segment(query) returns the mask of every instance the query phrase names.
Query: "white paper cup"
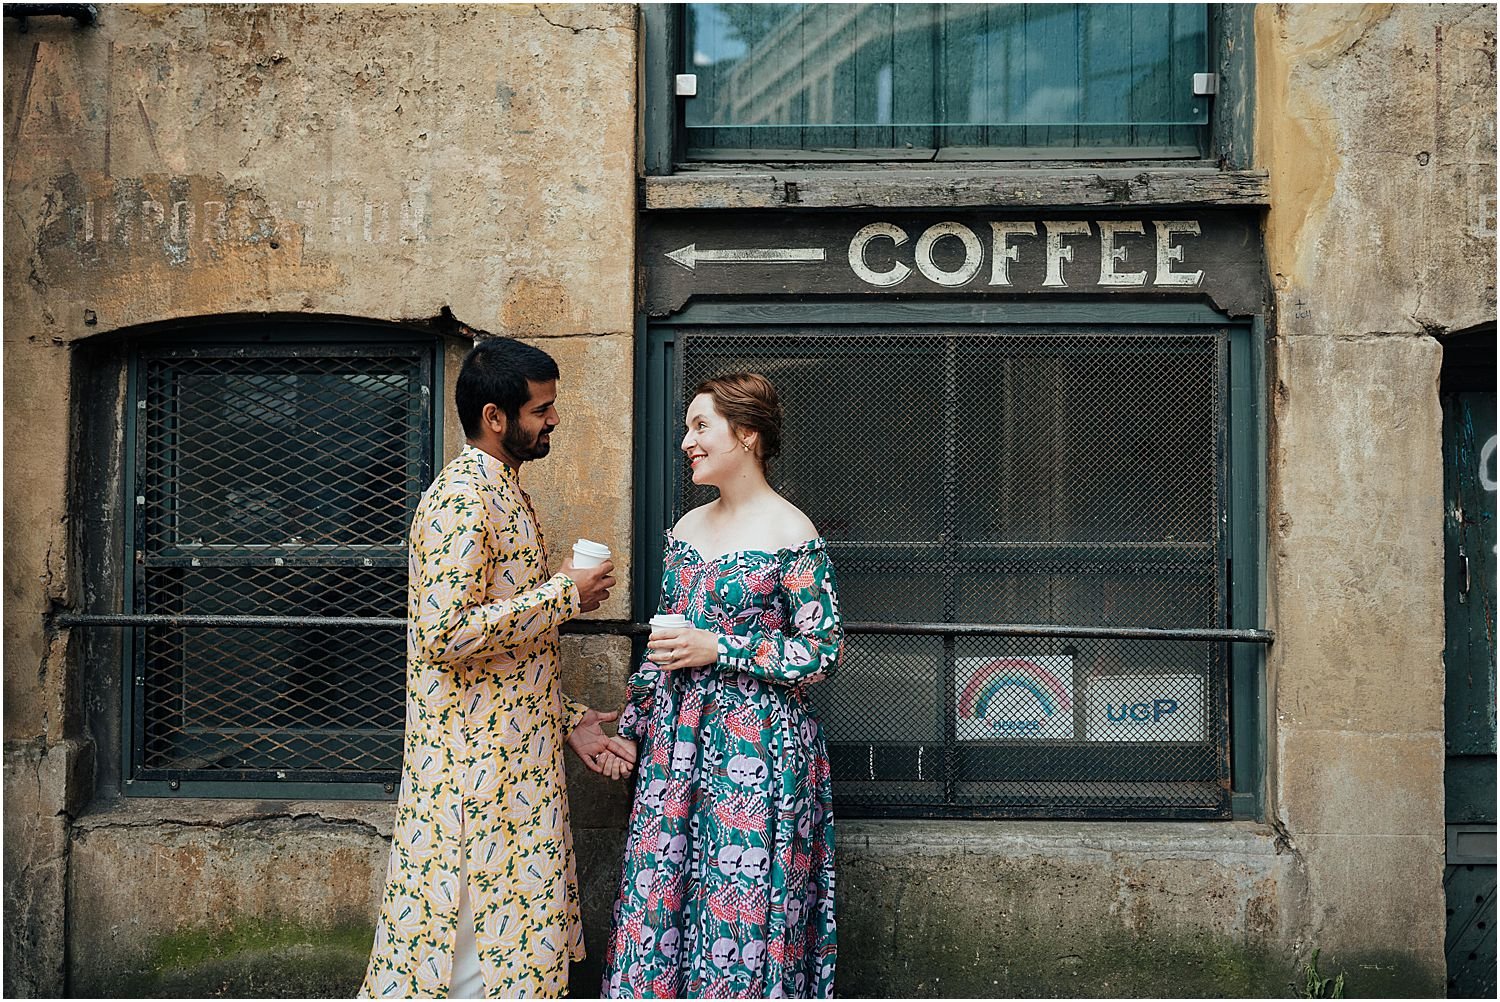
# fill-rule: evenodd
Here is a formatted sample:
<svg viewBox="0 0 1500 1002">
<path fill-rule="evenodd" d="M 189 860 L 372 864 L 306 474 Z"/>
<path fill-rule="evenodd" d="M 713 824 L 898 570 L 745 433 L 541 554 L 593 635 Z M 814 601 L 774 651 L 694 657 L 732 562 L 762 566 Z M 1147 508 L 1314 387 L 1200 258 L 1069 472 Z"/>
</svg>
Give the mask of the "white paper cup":
<svg viewBox="0 0 1500 1002">
<path fill-rule="evenodd" d="M 608 545 L 581 538 L 573 545 L 573 562 L 575 567 L 582 569 L 598 566 L 610 558 L 611 552 Z"/>
<path fill-rule="evenodd" d="M 691 625 L 685 616 L 677 614 L 657 614 L 651 618 L 648 624 L 657 629 L 683 629 Z"/>
</svg>

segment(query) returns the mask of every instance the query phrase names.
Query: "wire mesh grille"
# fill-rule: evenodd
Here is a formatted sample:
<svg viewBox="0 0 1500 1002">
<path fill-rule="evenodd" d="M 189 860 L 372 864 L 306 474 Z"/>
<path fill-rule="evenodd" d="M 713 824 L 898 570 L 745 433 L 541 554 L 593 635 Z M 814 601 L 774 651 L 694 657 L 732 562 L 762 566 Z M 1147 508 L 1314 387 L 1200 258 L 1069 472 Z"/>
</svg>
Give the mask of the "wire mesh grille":
<svg viewBox="0 0 1500 1002">
<path fill-rule="evenodd" d="M 430 349 L 419 345 L 347 346 L 299 345 L 178 349 L 143 352 L 139 363 L 134 494 L 137 499 L 133 612 L 154 614 L 352 617 L 402 617 L 406 598 L 405 531 L 431 474 Z M 152 627 L 135 632 L 137 711 L 132 718 L 136 778 L 333 781 L 393 780 L 399 772 L 404 721 L 404 637 L 399 627 Z"/>
<path fill-rule="evenodd" d="M 676 381 L 684 397 L 702 379 L 733 370 L 762 371 L 776 383 L 785 411 L 782 456 L 773 464 L 772 481 L 822 529 L 837 571 L 845 620 L 884 623 L 1070 624 L 1094 627 L 1212 628 L 1225 626 L 1223 545 L 1225 334 L 1127 331 L 883 333 L 761 330 L 751 333 L 693 330 L 679 334 Z M 1227 653 L 1218 642 L 861 634 L 850 636 L 840 673 L 814 691 L 834 759 L 835 791 L 845 814 L 986 814 L 1024 816 L 1225 816 L 1228 811 Z M 674 516 L 715 496 L 682 470 Z"/>
</svg>

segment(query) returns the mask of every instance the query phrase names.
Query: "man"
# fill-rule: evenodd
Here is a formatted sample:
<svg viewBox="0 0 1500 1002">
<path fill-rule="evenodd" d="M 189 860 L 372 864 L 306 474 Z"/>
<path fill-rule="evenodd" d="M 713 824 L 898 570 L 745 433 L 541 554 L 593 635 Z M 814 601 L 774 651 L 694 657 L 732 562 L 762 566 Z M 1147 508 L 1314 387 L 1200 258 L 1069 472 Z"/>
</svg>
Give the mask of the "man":
<svg viewBox="0 0 1500 1002">
<path fill-rule="evenodd" d="M 542 533 L 518 474 L 522 463 L 545 456 L 559 419 L 555 406 L 558 369 L 547 353 L 513 340 L 496 338 L 478 343 L 462 363 L 455 398 L 468 446 L 439 473 L 419 507 L 411 529 L 408 610 L 407 711 L 403 774 L 381 915 L 361 996 L 383 997 L 559 997 L 565 989 L 569 960 L 583 958 L 583 943 L 564 777 L 563 740 L 596 772 L 612 741 L 599 725 L 615 719 L 569 700 L 560 690 L 557 625 L 602 603 L 614 583 L 611 562 L 581 570 L 570 559 L 550 578 Z M 613 752 L 634 761 L 627 742 Z"/>
</svg>

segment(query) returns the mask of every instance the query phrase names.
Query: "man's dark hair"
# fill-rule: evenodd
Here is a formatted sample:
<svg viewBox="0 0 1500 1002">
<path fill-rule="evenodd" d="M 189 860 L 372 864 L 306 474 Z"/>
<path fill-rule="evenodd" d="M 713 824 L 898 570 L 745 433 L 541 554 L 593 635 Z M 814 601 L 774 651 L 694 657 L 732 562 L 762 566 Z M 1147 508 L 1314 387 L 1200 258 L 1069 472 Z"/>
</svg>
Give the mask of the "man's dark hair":
<svg viewBox="0 0 1500 1002">
<path fill-rule="evenodd" d="M 455 406 L 466 436 L 472 439 L 479 435 L 483 407 L 492 402 L 513 422 L 530 397 L 529 381 L 544 382 L 558 379 L 559 372 L 555 361 L 544 351 L 511 338 L 496 337 L 477 342 L 464 358 L 458 377 L 455 394 Z"/>
</svg>

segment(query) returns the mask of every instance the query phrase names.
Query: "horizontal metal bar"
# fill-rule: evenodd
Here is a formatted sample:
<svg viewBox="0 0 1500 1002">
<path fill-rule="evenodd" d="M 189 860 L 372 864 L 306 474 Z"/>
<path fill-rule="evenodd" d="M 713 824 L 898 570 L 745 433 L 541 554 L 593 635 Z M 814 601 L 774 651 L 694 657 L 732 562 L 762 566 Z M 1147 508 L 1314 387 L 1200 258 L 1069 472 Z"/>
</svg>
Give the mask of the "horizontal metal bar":
<svg viewBox="0 0 1500 1002">
<path fill-rule="evenodd" d="M 128 614 L 80 614 L 64 613 L 56 616 L 52 621 L 59 629 L 80 626 L 135 627 L 211 627 L 278 628 L 406 628 L 406 618 L 388 617 L 262 616 L 248 615 L 200 615 Z"/>
<path fill-rule="evenodd" d="M 845 633 L 881 635 L 981 636 L 1259 643 L 1271 644 L 1276 634 L 1266 630 L 1114 627 L 1038 624 L 860 622 L 845 622 Z M 62 613 L 52 620 L 58 628 L 85 626 L 144 627 L 351 628 L 406 628 L 407 619 L 394 617 L 321 617 L 218 615 L 87 614 Z M 563 634 L 638 636 L 651 633 L 650 625 L 619 620 L 572 620 L 561 627 Z"/>
<path fill-rule="evenodd" d="M 1112 627 L 1036 624 L 923 623 L 846 622 L 844 626 L 846 633 L 892 635 L 1043 637 L 1093 639 L 1235 642 L 1270 644 L 1276 638 L 1273 631 L 1245 629 L 1213 629 Z"/>
</svg>

